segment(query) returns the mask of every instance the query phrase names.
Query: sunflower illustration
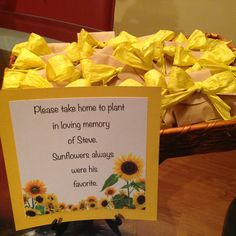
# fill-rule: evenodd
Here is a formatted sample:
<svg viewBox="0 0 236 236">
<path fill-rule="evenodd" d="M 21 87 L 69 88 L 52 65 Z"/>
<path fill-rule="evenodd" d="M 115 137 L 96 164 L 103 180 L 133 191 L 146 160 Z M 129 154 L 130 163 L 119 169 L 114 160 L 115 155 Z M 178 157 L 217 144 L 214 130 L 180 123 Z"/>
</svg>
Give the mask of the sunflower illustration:
<svg viewBox="0 0 236 236">
<path fill-rule="evenodd" d="M 26 208 L 25 212 L 26 216 L 31 217 L 35 217 L 36 215 L 40 215 L 40 211 L 36 210 L 38 209 Z"/>
<path fill-rule="evenodd" d="M 27 194 L 23 194 L 23 197 L 24 203 L 27 203 L 30 198 L 31 197 Z"/>
<path fill-rule="evenodd" d="M 86 200 L 88 203 L 92 202 L 96 202 L 97 200 L 98 199 L 94 196 L 89 196 L 89 198 L 88 196 Z"/>
<path fill-rule="evenodd" d="M 87 208 L 87 202 L 83 200 L 81 200 L 78 205 L 79 205 L 79 209 L 82 210 L 88 209 Z M 91 200 L 91 202 L 92 202 L 92 201 Z"/>
<path fill-rule="evenodd" d="M 40 205 L 44 205 L 46 203 L 47 199 L 45 194 L 39 194 L 35 195 L 33 199 L 34 199 L 36 203 Z"/>
<path fill-rule="evenodd" d="M 103 198 L 99 200 L 98 205 L 99 208 L 105 208 L 109 207 L 109 200 L 107 198 Z"/>
<path fill-rule="evenodd" d="M 97 201 L 93 201 L 88 203 L 88 208 L 92 209 L 96 209 L 98 206 Z"/>
<path fill-rule="evenodd" d="M 64 211 L 68 208 L 67 207 L 66 203 L 62 202 L 60 202 L 59 204 L 58 202 L 58 207 L 60 211 Z"/>
<path fill-rule="evenodd" d="M 53 202 L 47 201 L 45 205 L 47 207 L 45 208 L 51 211 L 49 212 L 55 212 L 59 211 L 59 205 L 57 203 Z"/>
<path fill-rule="evenodd" d="M 47 194 L 47 200 L 50 202 L 58 203 L 58 198 L 55 194 L 51 193 L 52 194 Z"/>
<path fill-rule="evenodd" d="M 144 165 L 143 161 L 140 157 L 130 154 L 126 155 L 128 156 L 121 156 L 115 160 L 114 173 L 116 174 L 126 181 L 133 180 L 140 177 L 142 174 Z"/>
<path fill-rule="evenodd" d="M 67 208 L 69 209 L 67 210 L 72 210 L 73 206 L 73 204 L 68 204 Z"/>
<path fill-rule="evenodd" d="M 146 181 L 145 178 L 141 177 L 139 178 L 134 182 L 141 183 L 145 184 Z"/>
<path fill-rule="evenodd" d="M 75 204 L 73 205 L 71 210 L 74 211 L 78 211 L 79 209 L 79 205 L 77 204 Z"/>
<path fill-rule="evenodd" d="M 25 187 L 24 190 L 25 192 L 29 194 L 29 195 L 34 197 L 35 195 L 42 194 L 46 193 L 46 187 L 44 183 L 42 181 L 38 180 L 33 180 L 28 182 L 27 182 Z"/>
<path fill-rule="evenodd" d="M 116 190 L 114 187 L 108 187 L 107 189 L 106 187 L 104 194 L 105 192 L 105 195 L 109 196 L 113 196 L 115 194 Z"/>
<path fill-rule="evenodd" d="M 119 195 L 123 196 L 121 197 L 126 197 L 127 195 L 127 191 L 123 189 L 120 189 L 119 191 Z"/>
<path fill-rule="evenodd" d="M 145 193 L 143 192 L 136 192 L 135 194 L 134 192 L 133 199 L 135 207 L 141 209 L 145 209 L 145 199 L 146 201 L 145 197 Z"/>
</svg>

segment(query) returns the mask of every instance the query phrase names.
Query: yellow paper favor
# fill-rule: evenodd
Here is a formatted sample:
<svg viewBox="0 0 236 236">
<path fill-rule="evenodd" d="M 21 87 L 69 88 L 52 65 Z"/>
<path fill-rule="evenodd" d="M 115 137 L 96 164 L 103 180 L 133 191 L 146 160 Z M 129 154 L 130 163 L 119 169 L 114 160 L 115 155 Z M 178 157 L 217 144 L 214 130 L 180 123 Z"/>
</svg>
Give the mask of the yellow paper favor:
<svg viewBox="0 0 236 236">
<path fill-rule="evenodd" d="M 174 42 L 179 43 L 184 43 L 188 41 L 185 35 L 181 32 L 173 39 Z"/>
<path fill-rule="evenodd" d="M 236 74 L 236 68 L 232 66 L 229 66 L 226 64 L 217 60 L 216 59 L 216 55 L 210 51 L 208 51 L 203 54 L 203 55 L 198 61 L 198 62 L 201 66 L 201 67 L 210 69 L 212 74 L 218 73 L 224 71 L 231 71 Z"/>
<path fill-rule="evenodd" d="M 188 68 L 186 71 L 187 73 L 192 72 L 198 71 L 202 69 L 202 67 L 197 61 L 193 66 Z"/>
<path fill-rule="evenodd" d="M 127 87 L 132 86 L 140 87 L 144 86 L 144 85 L 133 79 L 129 78 L 130 79 L 127 79 L 120 83 L 118 86 L 123 86 Z"/>
<path fill-rule="evenodd" d="M 17 56 L 18 56 L 23 48 L 27 48 L 28 42 L 21 42 L 23 43 L 19 43 L 14 46 L 12 50 L 12 55 Z"/>
<path fill-rule="evenodd" d="M 172 70 L 170 75 L 170 79 L 168 85 L 168 89 L 171 94 L 165 95 L 162 99 L 162 110 L 166 109 L 171 106 L 175 105 L 186 99 L 196 92 L 200 92 L 206 95 L 219 114 L 224 120 L 228 120 L 232 118 L 230 114 L 230 107 L 216 94 L 227 93 L 231 93 L 236 92 L 236 80 L 232 72 L 227 71 L 216 74 L 201 82 L 194 82 L 190 76 L 186 72 L 180 68 L 176 67 L 172 67 Z"/>
<path fill-rule="evenodd" d="M 44 38 L 39 35 L 35 34 L 36 33 L 31 33 L 29 37 L 28 42 L 27 49 L 39 56 L 46 55 L 52 53 L 52 52 Z"/>
<path fill-rule="evenodd" d="M 68 83 L 74 80 L 75 67 L 74 66 L 68 57 L 64 55 L 56 55 L 58 56 L 51 57 L 48 61 L 46 68 L 47 80 L 55 82 L 60 85 L 68 82 Z"/>
<path fill-rule="evenodd" d="M 94 51 L 91 45 L 86 42 L 80 43 L 73 42 L 73 43 L 68 44 L 68 45 L 65 50 L 66 54 L 72 62 L 77 62 L 81 60 L 81 59 L 85 59 L 89 57 L 93 54 Z"/>
<path fill-rule="evenodd" d="M 212 55 L 214 55 L 215 60 L 221 62 L 222 62 L 228 65 L 234 62 L 236 56 L 229 47 L 225 44 L 221 43 L 222 44 L 217 44 L 211 51 Z"/>
<path fill-rule="evenodd" d="M 118 74 L 122 69 L 121 67 L 116 68 L 110 65 L 101 64 L 97 64 L 92 61 L 88 59 L 83 59 L 85 60 L 81 60 L 81 65 L 82 77 L 88 80 L 92 84 L 98 82 L 102 82 L 104 86 L 106 84 L 110 81 L 110 80 Z"/>
<path fill-rule="evenodd" d="M 25 73 L 17 71 L 11 70 L 7 70 L 4 75 L 3 83 L 2 88 L 3 89 L 19 88 L 20 86 L 21 81 L 25 78 Z"/>
<path fill-rule="evenodd" d="M 82 29 L 78 35 L 78 43 L 83 44 L 85 42 L 86 42 L 93 47 L 97 47 L 102 48 L 106 46 L 107 45 L 103 42 L 101 42 L 95 39 L 90 33 L 83 29 Z"/>
<path fill-rule="evenodd" d="M 125 64 L 126 64 L 132 67 L 142 69 L 147 71 L 151 69 L 152 69 L 152 65 L 154 56 L 154 52 L 155 42 L 152 40 L 146 40 L 135 43 L 131 45 L 121 45 L 116 48 L 114 52 L 114 55 L 116 58 L 118 60 Z"/>
<path fill-rule="evenodd" d="M 134 36 L 130 34 L 125 31 L 122 31 L 118 36 L 108 41 L 108 45 L 113 47 L 114 48 L 115 48 L 120 45 L 123 44 L 130 44 L 138 42 L 138 39 Z"/>
<path fill-rule="evenodd" d="M 152 86 L 150 87 L 154 86 L 161 87 L 163 89 L 167 89 L 167 86 L 164 75 L 157 70 L 153 69 L 149 71 L 144 74 L 144 79 L 146 87 L 147 86 Z"/>
<path fill-rule="evenodd" d="M 158 42 L 162 42 L 172 40 L 174 38 L 175 34 L 173 31 L 165 30 L 159 30 L 157 33 L 151 36 L 154 40 L 154 41 Z"/>
<path fill-rule="evenodd" d="M 188 39 L 187 48 L 193 50 L 199 50 L 205 48 L 207 44 L 207 39 L 205 35 L 202 31 L 198 30 L 195 30 L 190 36 Z"/>
<path fill-rule="evenodd" d="M 40 68 L 44 68 L 45 64 L 44 62 L 40 57 L 33 53 L 28 50 L 29 49 L 22 48 L 22 49 L 16 60 L 13 65 L 14 68 L 23 70 L 27 69 Z"/>
<path fill-rule="evenodd" d="M 68 87 L 87 87 L 91 86 L 91 83 L 86 79 L 80 79 L 76 80 L 72 82 L 65 86 Z"/>
<path fill-rule="evenodd" d="M 186 49 L 179 45 L 176 48 L 175 56 L 174 58 L 173 65 L 178 66 L 191 66 L 197 62 L 197 60 L 191 55 L 190 51 Z"/>
<path fill-rule="evenodd" d="M 48 83 L 47 79 L 42 77 L 38 72 L 33 70 L 29 70 L 24 79 L 21 81 L 20 86 L 20 87 L 24 89 L 31 88 L 52 88 L 53 86 L 49 81 Z"/>
</svg>

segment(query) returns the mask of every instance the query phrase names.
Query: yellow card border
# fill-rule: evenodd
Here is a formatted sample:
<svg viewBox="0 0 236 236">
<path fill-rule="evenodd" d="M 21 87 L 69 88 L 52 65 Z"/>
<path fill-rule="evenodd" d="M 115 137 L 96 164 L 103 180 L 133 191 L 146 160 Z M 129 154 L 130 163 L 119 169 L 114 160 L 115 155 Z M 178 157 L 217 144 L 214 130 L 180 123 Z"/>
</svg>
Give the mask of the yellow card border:
<svg viewBox="0 0 236 236">
<path fill-rule="evenodd" d="M 128 219 L 149 220 L 157 220 L 157 206 L 158 198 L 157 194 L 158 184 L 158 171 L 159 149 L 160 114 L 161 89 L 156 87 L 86 87 L 84 88 L 69 88 L 47 89 L 12 90 L 4 90 L 0 91 L 0 135 L 3 148 L 3 152 L 6 168 L 10 192 L 16 230 L 50 224 L 54 219 L 63 218 L 63 222 L 70 221 L 96 219 L 112 219 L 115 215 L 120 214 Z M 146 167 L 146 210 L 141 210 L 135 209 L 91 210 L 76 212 L 62 212 L 30 218 L 25 216 L 22 195 L 22 187 L 20 181 L 20 177 L 17 158 L 16 148 L 14 138 L 9 105 L 9 101 L 22 100 L 68 98 L 105 97 L 144 97 L 148 98 L 147 116 Z"/>
</svg>

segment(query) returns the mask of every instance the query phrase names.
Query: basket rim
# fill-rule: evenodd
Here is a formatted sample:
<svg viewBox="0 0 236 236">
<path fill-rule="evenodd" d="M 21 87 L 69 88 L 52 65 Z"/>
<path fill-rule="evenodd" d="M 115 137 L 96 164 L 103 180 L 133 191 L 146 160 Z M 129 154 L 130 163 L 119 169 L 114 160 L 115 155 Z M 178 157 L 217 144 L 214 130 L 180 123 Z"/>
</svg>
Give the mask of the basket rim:
<svg viewBox="0 0 236 236">
<path fill-rule="evenodd" d="M 160 135 L 169 135 L 183 133 L 188 133 L 194 131 L 206 130 L 223 127 L 234 126 L 236 127 L 236 117 L 235 119 L 229 120 L 225 120 L 210 122 L 199 123 L 180 127 L 162 128 L 160 131 Z"/>
</svg>

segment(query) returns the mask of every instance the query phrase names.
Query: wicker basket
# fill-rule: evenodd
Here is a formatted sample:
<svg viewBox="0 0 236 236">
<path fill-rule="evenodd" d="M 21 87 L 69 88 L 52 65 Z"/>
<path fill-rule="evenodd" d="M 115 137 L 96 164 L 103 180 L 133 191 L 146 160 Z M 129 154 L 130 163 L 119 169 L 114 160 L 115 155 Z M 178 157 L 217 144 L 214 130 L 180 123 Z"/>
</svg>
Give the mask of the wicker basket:
<svg viewBox="0 0 236 236">
<path fill-rule="evenodd" d="M 160 162 L 161 162 L 168 158 L 196 154 L 210 153 L 211 152 L 227 151 L 236 149 L 236 118 L 235 120 L 225 121 L 220 121 L 208 123 L 202 123 L 180 127 L 161 129 L 160 136 Z"/>
<path fill-rule="evenodd" d="M 225 121 L 218 121 L 207 123 L 201 123 L 197 124 L 189 125 L 182 127 L 165 128 L 161 129 L 160 134 L 160 163 L 168 158 L 185 156 L 195 154 L 201 154 L 213 152 L 228 151 L 236 149 L 236 118 L 235 120 Z M 227 41 L 221 35 L 214 33 L 205 33 L 208 38 L 224 40 Z M 9 62 L 9 67 L 11 67 L 14 62 L 16 57 L 11 54 Z M 230 42 L 228 45 L 232 51 L 236 51 L 236 47 Z"/>
</svg>

